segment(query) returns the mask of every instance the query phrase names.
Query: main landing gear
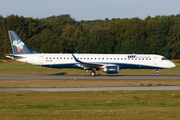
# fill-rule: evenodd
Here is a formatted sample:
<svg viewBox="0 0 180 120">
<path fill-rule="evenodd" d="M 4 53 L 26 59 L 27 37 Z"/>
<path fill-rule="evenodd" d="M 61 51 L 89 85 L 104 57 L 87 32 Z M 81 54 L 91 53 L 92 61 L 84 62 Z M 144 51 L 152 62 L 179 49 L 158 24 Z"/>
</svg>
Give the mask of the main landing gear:
<svg viewBox="0 0 180 120">
<path fill-rule="evenodd" d="M 94 75 L 96 74 L 95 71 L 93 71 L 89 74 L 92 76 L 96 76 Z"/>
<path fill-rule="evenodd" d="M 160 69 L 157 69 L 156 71 L 156 75 L 159 76 L 159 73 Z"/>
<path fill-rule="evenodd" d="M 96 72 L 96 68 L 93 68 L 91 73 L 90 74 L 91 76 L 95 76 L 96 74 L 95 70 Z"/>
</svg>

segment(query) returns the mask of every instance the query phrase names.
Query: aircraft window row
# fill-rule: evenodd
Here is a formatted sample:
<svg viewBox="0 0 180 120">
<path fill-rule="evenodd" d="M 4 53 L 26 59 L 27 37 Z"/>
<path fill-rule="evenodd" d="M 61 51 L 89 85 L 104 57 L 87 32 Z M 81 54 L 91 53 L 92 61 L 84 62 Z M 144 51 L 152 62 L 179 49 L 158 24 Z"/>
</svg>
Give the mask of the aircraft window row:
<svg viewBox="0 0 180 120">
<path fill-rule="evenodd" d="M 151 60 L 151 58 L 76 58 L 82 60 L 84 59 L 85 61 L 86 59 L 89 60 L 94 60 L 92 59 L 97 60 L 95 59 L 102 60 Z M 66 57 L 46 57 L 47 60 L 48 58 L 51 59 L 74 59 L 71 57 L 72 58 Z M 169 60 L 166 58 L 162 58 L 162 60 Z"/>
<path fill-rule="evenodd" d="M 65 58 L 62 57 L 58 58 L 60 57 L 46 57 L 47 60 L 48 58 L 51 59 L 72 59 L 74 58 L 64 57 Z"/>
</svg>

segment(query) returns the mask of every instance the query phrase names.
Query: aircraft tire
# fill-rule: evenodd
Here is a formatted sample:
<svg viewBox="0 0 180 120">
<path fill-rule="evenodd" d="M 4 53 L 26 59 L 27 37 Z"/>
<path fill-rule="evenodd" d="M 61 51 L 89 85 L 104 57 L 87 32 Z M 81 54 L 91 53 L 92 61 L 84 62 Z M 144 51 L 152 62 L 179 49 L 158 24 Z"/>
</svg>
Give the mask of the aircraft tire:
<svg viewBox="0 0 180 120">
<path fill-rule="evenodd" d="M 95 76 L 95 72 L 93 70 L 90 74 L 91 76 Z"/>
</svg>

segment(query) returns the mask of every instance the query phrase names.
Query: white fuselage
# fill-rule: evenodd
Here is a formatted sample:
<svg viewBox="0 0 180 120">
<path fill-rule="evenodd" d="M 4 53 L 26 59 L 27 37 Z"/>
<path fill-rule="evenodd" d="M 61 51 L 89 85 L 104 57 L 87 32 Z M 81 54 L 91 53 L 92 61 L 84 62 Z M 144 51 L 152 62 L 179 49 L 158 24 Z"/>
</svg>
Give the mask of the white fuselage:
<svg viewBox="0 0 180 120">
<path fill-rule="evenodd" d="M 78 60 L 83 62 L 86 63 L 101 64 L 102 66 L 98 69 L 102 69 L 106 67 L 107 66 L 119 66 L 119 69 L 162 69 L 171 68 L 175 67 L 175 64 L 168 60 L 164 57 L 160 55 L 142 54 L 73 54 Z M 15 57 L 11 59 L 13 59 L 19 61 L 42 66 L 56 68 L 70 68 L 89 69 L 93 69 L 90 67 L 85 65 L 78 62 L 73 58 L 72 54 L 58 54 L 49 53 L 45 54 L 18 54 L 19 57 Z"/>
</svg>

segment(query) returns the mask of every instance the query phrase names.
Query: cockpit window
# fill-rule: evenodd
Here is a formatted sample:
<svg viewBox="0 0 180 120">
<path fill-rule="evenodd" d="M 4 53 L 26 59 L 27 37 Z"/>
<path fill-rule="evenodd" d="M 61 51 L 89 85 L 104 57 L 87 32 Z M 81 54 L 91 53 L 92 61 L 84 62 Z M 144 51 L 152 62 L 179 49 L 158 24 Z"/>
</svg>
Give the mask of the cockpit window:
<svg viewBox="0 0 180 120">
<path fill-rule="evenodd" d="M 169 60 L 167 58 L 163 57 L 162 60 Z"/>
</svg>

